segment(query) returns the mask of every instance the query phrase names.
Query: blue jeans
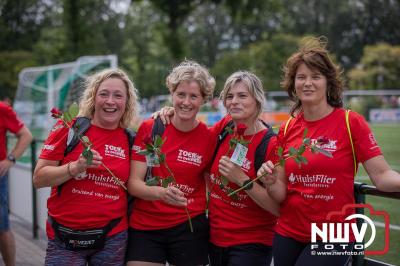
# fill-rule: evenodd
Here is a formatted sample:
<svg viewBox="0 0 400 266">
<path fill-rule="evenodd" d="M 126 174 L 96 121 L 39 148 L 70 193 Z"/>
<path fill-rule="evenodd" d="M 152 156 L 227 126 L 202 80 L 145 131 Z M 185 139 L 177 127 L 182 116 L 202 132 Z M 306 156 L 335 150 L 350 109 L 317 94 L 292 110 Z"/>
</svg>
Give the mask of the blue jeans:
<svg viewBox="0 0 400 266">
<path fill-rule="evenodd" d="M 8 205 L 8 175 L 6 175 L 0 177 L 0 232 L 4 232 L 9 230 L 9 226 Z"/>
<path fill-rule="evenodd" d="M 92 265 L 107 266 L 115 266 L 124 265 L 127 242 L 127 230 L 110 237 L 107 237 L 104 248 L 100 250 L 85 250 L 75 251 L 67 250 L 64 243 L 56 239 L 50 240 L 48 242 L 48 246 L 46 251 L 45 266 L 63 266 L 61 265 L 70 266 L 68 265 L 80 266 Z"/>
</svg>

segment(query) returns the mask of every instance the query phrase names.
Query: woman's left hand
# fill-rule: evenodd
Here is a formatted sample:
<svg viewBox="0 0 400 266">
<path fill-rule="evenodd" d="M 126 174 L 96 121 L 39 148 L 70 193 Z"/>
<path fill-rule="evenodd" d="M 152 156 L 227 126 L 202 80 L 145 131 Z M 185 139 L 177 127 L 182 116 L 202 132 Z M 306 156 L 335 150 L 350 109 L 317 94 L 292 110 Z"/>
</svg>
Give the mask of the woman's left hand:
<svg viewBox="0 0 400 266">
<path fill-rule="evenodd" d="M 222 156 L 219 162 L 219 172 L 224 176 L 231 182 L 235 183 L 240 186 L 242 185 L 244 181 L 248 179 L 248 178 L 243 171 L 240 166 L 237 165 L 232 162 L 229 157 L 225 156 Z"/>
</svg>

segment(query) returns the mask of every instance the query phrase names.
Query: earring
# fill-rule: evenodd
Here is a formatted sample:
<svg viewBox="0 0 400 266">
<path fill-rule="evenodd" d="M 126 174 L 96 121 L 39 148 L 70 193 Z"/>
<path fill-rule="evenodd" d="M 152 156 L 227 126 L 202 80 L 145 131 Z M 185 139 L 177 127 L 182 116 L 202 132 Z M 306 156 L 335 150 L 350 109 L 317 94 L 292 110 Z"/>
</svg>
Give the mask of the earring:
<svg viewBox="0 0 400 266">
<path fill-rule="evenodd" d="M 330 90 L 327 90 L 327 99 L 330 100 Z"/>
</svg>

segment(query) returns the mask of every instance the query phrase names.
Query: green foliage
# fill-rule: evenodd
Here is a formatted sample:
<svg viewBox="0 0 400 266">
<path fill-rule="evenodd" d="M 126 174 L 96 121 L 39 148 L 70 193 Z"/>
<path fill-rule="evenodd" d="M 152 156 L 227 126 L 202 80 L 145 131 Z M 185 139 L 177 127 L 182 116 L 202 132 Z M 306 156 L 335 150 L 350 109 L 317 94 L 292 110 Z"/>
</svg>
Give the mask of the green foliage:
<svg viewBox="0 0 400 266">
<path fill-rule="evenodd" d="M 7 97 L 13 100 L 18 84 L 18 75 L 21 70 L 26 67 L 34 66 L 34 61 L 32 53 L 27 51 L 4 51 L 0 53 L 0 98 Z"/>
<path fill-rule="evenodd" d="M 293 36 L 280 34 L 273 37 L 268 41 L 259 42 L 251 45 L 238 51 L 228 52 L 219 60 L 213 68 L 212 71 L 216 76 L 217 80 L 221 90 L 223 83 L 229 75 L 238 70 L 248 70 L 253 72 L 261 78 L 265 90 L 280 90 L 280 82 L 282 74 L 282 67 L 289 55 L 297 49 L 299 38 Z"/>
<path fill-rule="evenodd" d="M 364 48 L 364 52 L 359 65 L 351 70 L 348 75 L 350 79 L 350 89 L 400 89 L 400 46 L 392 46 L 388 44 L 381 43 L 381 44 L 367 46 Z"/>
</svg>

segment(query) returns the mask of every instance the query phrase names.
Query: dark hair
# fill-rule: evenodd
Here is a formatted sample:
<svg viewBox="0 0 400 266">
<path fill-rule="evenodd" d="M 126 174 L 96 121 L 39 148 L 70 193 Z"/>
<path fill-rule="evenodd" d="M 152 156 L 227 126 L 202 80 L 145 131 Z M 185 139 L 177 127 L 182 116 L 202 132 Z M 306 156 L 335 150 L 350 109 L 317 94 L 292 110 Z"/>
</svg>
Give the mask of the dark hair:
<svg viewBox="0 0 400 266">
<path fill-rule="evenodd" d="M 342 107 L 343 105 L 342 95 L 343 91 L 343 83 L 342 74 L 343 72 L 338 65 L 333 62 L 326 47 L 327 41 L 325 37 L 321 37 L 317 38 L 313 37 L 308 37 L 306 38 L 302 39 L 299 50 L 290 56 L 283 68 L 284 73 L 284 77 L 281 83 L 281 87 L 287 91 L 290 99 L 295 102 L 294 106 L 291 108 L 290 113 L 293 117 L 302 107 L 302 102 L 296 97 L 295 90 L 295 78 L 297 70 L 300 64 L 304 63 L 310 69 L 318 71 L 327 78 L 327 101 L 330 106 L 335 107 Z"/>
</svg>

